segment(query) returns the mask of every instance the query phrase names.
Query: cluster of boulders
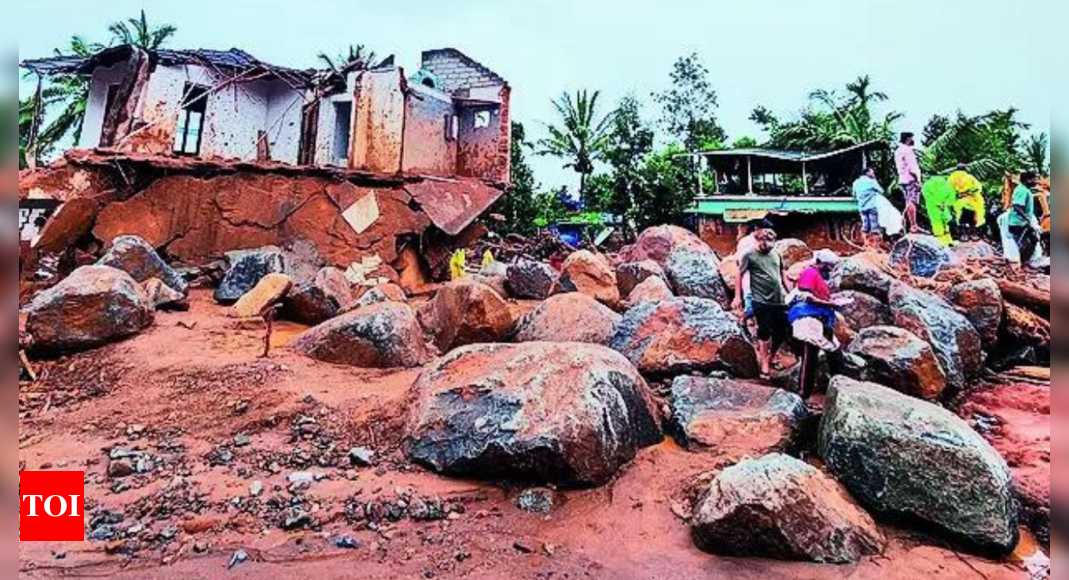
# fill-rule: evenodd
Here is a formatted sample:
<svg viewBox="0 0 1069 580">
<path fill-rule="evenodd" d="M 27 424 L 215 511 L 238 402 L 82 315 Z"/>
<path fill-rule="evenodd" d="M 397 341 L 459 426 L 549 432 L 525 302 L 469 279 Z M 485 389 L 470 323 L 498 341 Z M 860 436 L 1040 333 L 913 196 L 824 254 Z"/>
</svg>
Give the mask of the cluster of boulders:
<svg viewBox="0 0 1069 580">
<path fill-rule="evenodd" d="M 281 250 L 269 248 L 231 254 L 214 296 L 238 318 L 278 314 L 313 327 L 292 343 L 295 351 L 322 362 L 366 368 L 423 368 L 407 400 L 404 451 L 412 461 L 447 476 L 513 480 L 564 487 L 600 486 L 612 480 L 644 448 L 661 442 L 667 429 L 689 452 L 716 456 L 726 466 L 699 496 L 690 519 L 696 544 L 715 554 L 844 563 L 881 553 L 886 541 L 873 519 L 921 528 L 968 550 L 1002 556 L 1017 544 L 1019 515 L 1012 477 L 1005 461 L 978 433 L 939 404 L 978 385 L 988 353 L 997 352 L 1015 331 L 1012 310 L 994 279 L 963 280 L 941 293 L 914 280 L 936 280 L 969 262 L 923 237 L 906 237 L 890 256 L 870 252 L 846 258 L 836 268 L 829 285 L 846 301 L 840 326 L 851 378 L 825 373 L 828 397 L 822 418 L 794 393 L 753 382 L 760 372 L 754 341 L 737 314 L 729 310 L 735 270 L 698 237 L 679 227 L 651 228 L 615 257 L 580 251 L 569 256 L 560 270 L 536 261 L 493 264 L 468 277 L 444 284 L 428 300 L 410 300 L 398 286 L 357 287 L 340 271 L 329 268 L 296 274 Z M 184 299 L 189 285 L 142 241 L 118 239 L 101 265 L 85 268 L 37 298 L 29 309 L 29 329 L 38 343 L 57 350 L 81 350 L 131 336 L 152 324 L 157 297 Z M 788 240 L 777 246 L 793 272 L 805 267 L 814 254 L 803 242 Z M 796 458 L 805 450 L 816 450 L 827 469 L 818 469 Z M 659 397 L 647 380 L 667 385 Z"/>
</svg>

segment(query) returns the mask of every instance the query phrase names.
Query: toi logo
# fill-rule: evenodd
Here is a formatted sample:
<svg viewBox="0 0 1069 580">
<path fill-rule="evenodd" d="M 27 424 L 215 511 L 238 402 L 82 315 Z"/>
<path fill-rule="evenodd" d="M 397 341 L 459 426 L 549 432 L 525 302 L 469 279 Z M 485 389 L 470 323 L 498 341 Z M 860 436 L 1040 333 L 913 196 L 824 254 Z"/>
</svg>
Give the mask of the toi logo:
<svg viewBox="0 0 1069 580">
<path fill-rule="evenodd" d="M 21 472 L 20 477 L 20 541 L 35 542 L 79 542 L 84 541 L 85 518 L 84 513 L 84 472 Z"/>
</svg>

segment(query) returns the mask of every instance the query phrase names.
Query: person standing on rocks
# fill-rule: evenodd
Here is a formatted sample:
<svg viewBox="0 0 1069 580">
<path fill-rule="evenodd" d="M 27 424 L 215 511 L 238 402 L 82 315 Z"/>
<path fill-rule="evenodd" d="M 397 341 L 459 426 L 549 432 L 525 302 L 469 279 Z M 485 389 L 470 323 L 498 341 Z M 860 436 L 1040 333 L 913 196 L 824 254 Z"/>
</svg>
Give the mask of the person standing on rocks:
<svg viewBox="0 0 1069 580">
<path fill-rule="evenodd" d="M 862 232 L 865 248 L 878 247 L 882 241 L 883 233 L 880 224 L 879 199 L 884 195 L 885 191 L 876 178 L 876 173 L 874 168 L 870 166 L 863 171 L 862 175 L 853 183 L 853 193 L 857 199 L 862 220 Z"/>
<path fill-rule="evenodd" d="M 895 154 L 895 160 L 900 186 L 904 194 L 906 205 L 905 216 L 909 233 L 915 234 L 920 232 L 918 217 L 918 209 L 921 199 L 922 174 L 915 149 L 915 134 L 907 132 L 901 135 L 900 144 Z"/>
<path fill-rule="evenodd" d="M 743 308 L 744 293 L 743 278 L 749 275 L 754 317 L 758 328 L 758 348 L 762 374 L 766 379 L 772 372 L 772 361 L 787 339 L 789 332 L 785 294 L 784 263 L 781 256 L 774 249 L 776 234 L 772 229 L 762 229 L 757 234 L 758 248 L 741 257 L 733 307 L 737 312 L 741 312 Z"/>
<path fill-rule="evenodd" d="M 1033 172 L 1023 172 L 1020 178 L 1020 183 L 1013 193 L 1009 215 L 1009 229 L 1020 250 L 1021 263 L 1024 268 L 1029 268 L 1032 260 L 1040 241 L 1040 228 L 1035 212 L 1035 196 L 1033 192 L 1038 183 L 1038 176 Z"/>
</svg>

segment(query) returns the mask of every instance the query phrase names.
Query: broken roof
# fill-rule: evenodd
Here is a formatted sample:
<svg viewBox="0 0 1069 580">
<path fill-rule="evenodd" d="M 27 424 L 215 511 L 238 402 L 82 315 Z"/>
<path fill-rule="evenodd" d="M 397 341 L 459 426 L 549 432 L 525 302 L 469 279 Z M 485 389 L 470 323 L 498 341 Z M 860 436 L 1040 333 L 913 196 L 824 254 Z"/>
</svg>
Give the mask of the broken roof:
<svg viewBox="0 0 1069 580">
<path fill-rule="evenodd" d="M 851 167 L 857 163 L 857 155 L 887 148 L 887 142 L 880 140 L 874 140 L 845 148 L 821 153 L 759 148 L 730 149 L 680 155 L 682 156 L 705 157 L 711 167 L 721 171 L 745 170 L 749 166 L 755 174 L 775 173 L 780 174 L 802 174 L 804 165 L 810 165 L 814 170 L 827 169 L 841 169 Z"/>
<path fill-rule="evenodd" d="M 265 73 L 271 74 L 293 85 L 307 86 L 313 77 L 313 71 L 304 71 L 273 65 L 262 61 L 242 50 L 233 48 L 225 51 L 205 49 L 182 50 L 160 49 L 151 52 L 150 56 L 159 64 L 174 66 L 179 65 L 196 65 L 229 72 L 261 70 Z M 30 59 L 22 61 L 19 67 L 43 76 L 58 75 L 90 75 L 99 67 L 111 66 L 128 60 L 135 49 L 130 44 L 107 48 L 87 57 L 61 56 L 39 59 Z"/>
</svg>

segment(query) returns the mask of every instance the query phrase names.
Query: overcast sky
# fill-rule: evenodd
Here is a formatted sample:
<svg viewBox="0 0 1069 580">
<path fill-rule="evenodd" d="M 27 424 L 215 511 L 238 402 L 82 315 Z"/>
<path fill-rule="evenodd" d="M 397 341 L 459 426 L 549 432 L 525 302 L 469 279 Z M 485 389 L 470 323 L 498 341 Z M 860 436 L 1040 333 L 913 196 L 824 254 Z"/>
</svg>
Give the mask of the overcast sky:
<svg viewBox="0 0 1069 580">
<path fill-rule="evenodd" d="M 732 137 L 759 134 L 747 117 L 759 103 L 782 115 L 799 109 L 812 89 L 839 87 L 861 74 L 872 74 L 878 89 L 890 94 L 892 107 L 907 114 L 900 129 L 919 131 L 930 114 L 961 109 L 970 114 L 1012 106 L 1038 131 L 1050 131 L 1049 24 L 1061 10 L 1053 0 L 308 0 L 34 0 L 9 8 L 5 37 L 18 39 L 19 58 L 47 56 L 74 33 L 106 42 L 108 24 L 146 9 L 152 22 L 175 24 L 179 30 L 172 48 L 241 48 L 268 62 L 302 68 L 314 65 L 317 52 L 337 53 L 350 44 L 367 44 L 381 55 L 395 54 L 408 72 L 415 73 L 422 49 L 456 47 L 508 78 L 513 87 L 514 119 L 526 123 L 533 138 L 543 134 L 539 123 L 552 120 L 551 100 L 563 90 L 600 89 L 607 106 L 631 91 L 644 99 L 667 84 L 672 63 L 682 55 L 697 51 L 711 72 L 711 79 L 720 96 L 720 120 Z M 535 161 L 537 176 L 546 186 L 578 183 L 555 159 Z M 658 112 L 649 103 L 645 114 L 653 119 Z"/>
</svg>

